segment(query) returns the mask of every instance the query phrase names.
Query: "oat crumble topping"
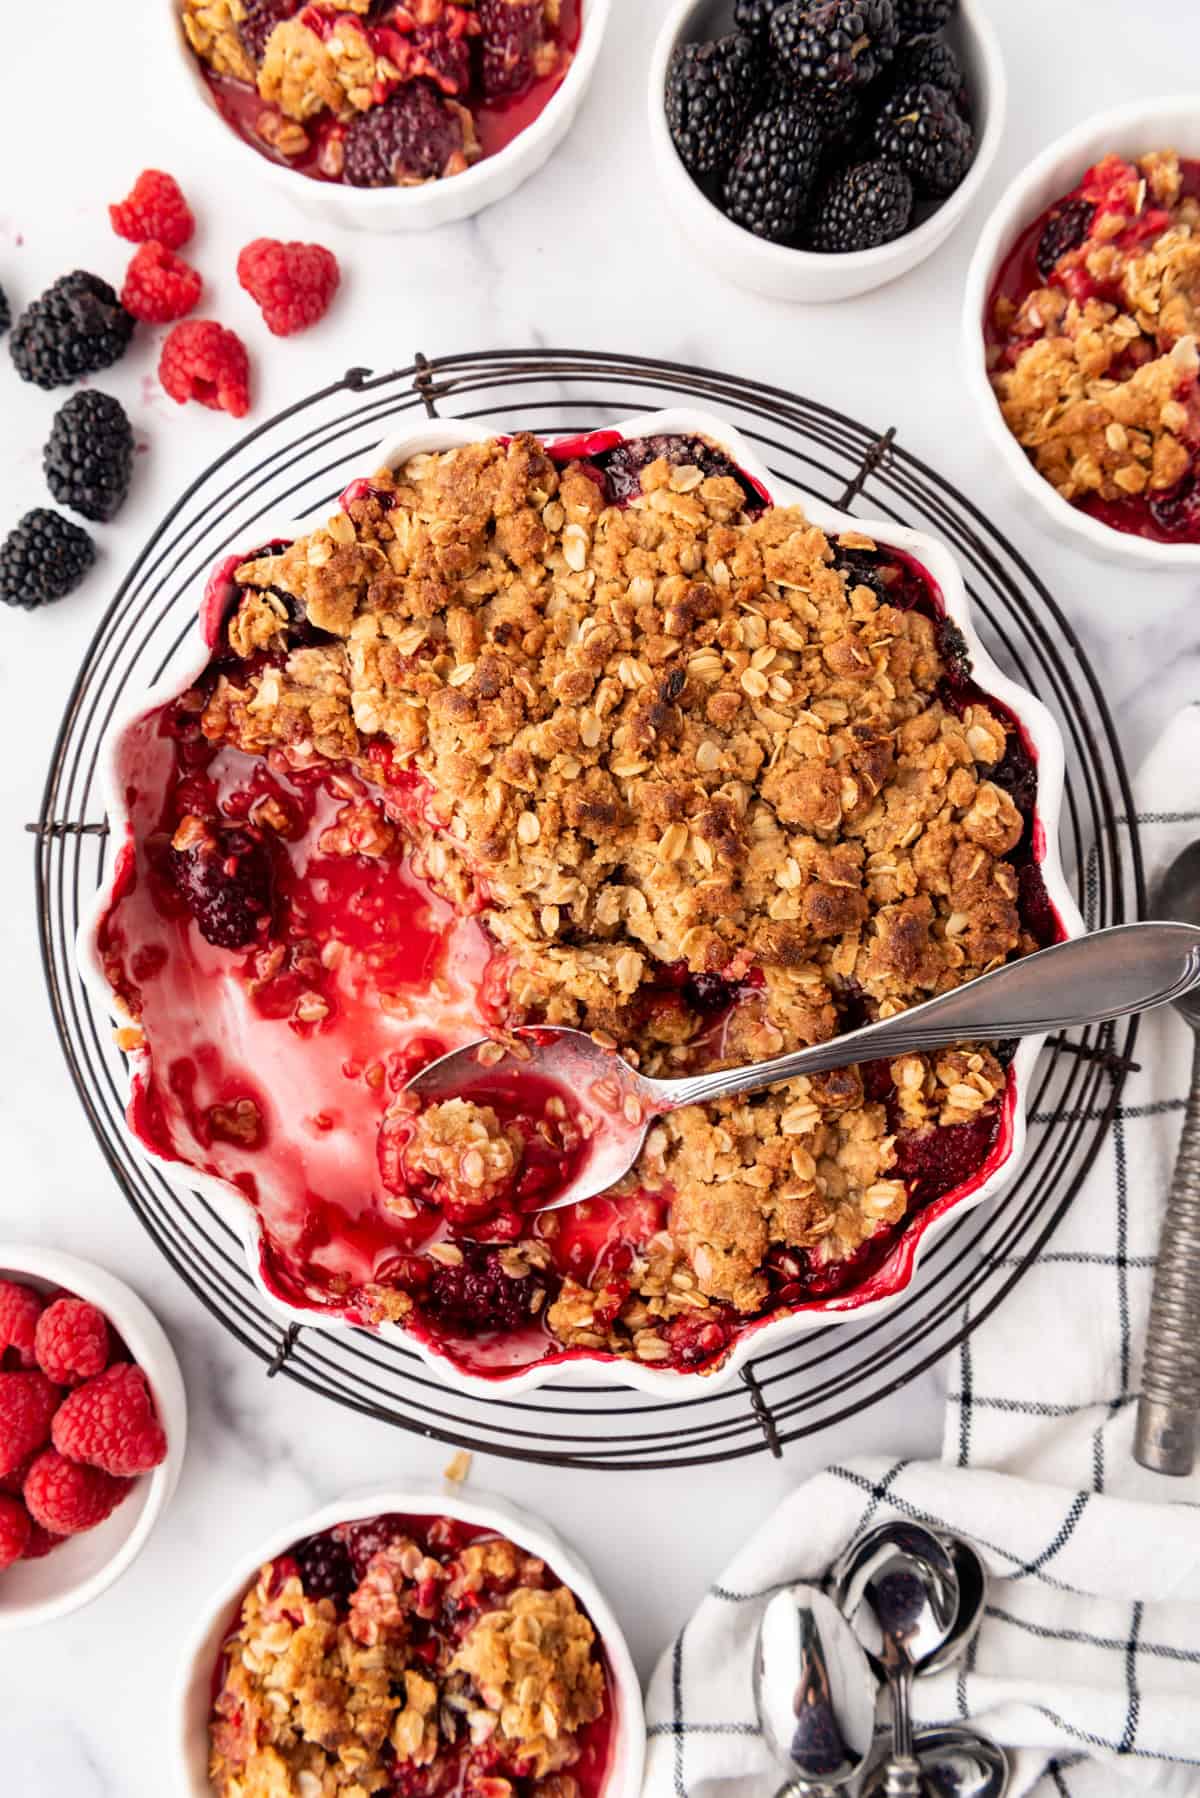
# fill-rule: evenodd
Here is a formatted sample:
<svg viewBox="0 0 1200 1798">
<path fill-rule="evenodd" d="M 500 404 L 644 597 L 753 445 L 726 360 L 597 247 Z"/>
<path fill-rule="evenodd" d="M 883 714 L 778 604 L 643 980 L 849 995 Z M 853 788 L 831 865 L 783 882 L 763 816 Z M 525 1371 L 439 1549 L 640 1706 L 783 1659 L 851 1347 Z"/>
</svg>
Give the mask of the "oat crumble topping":
<svg viewBox="0 0 1200 1798">
<path fill-rule="evenodd" d="M 569 1590 L 556 1582 L 544 1563 L 500 1537 L 463 1541 L 471 1532 L 446 1520 L 387 1518 L 338 1528 L 263 1566 L 225 1643 L 210 1725 L 210 1778 L 219 1798 L 371 1798 L 372 1793 L 460 1791 L 478 1798 L 599 1798 L 607 1750 L 585 1733 L 610 1709 L 606 1676 L 594 1629 Z"/>
<path fill-rule="evenodd" d="M 1049 214 L 1051 225 L 1067 208 L 1085 233 L 1048 266 L 1052 239 L 1030 289 L 1019 296 L 1001 291 L 992 304 L 992 382 L 1006 422 L 1041 474 L 1068 500 L 1119 501 L 1166 494 L 1193 472 L 1200 433 L 1196 339 L 1200 286 L 1200 198 L 1183 184 L 1179 159 L 1173 152 L 1155 152 L 1130 163 L 1111 155 L 1089 172 L 1079 190 Z"/>
<path fill-rule="evenodd" d="M 517 436 L 416 458 L 357 485 L 324 527 L 238 567 L 225 656 L 194 698 L 206 737 L 302 770 L 329 761 L 352 771 L 376 799 L 347 805 L 334 834 L 339 854 L 409 854 L 413 867 L 462 912 L 479 914 L 499 953 L 498 1028 L 542 1020 L 585 1028 L 654 1074 L 756 1059 L 829 1038 L 849 1022 L 889 1015 L 1037 946 L 1022 921 L 1014 853 L 1027 821 L 997 775 L 1009 745 L 1009 725 L 977 695 L 954 701 L 936 618 L 890 599 L 873 543 L 856 532 L 832 542 L 797 507 L 757 508 L 736 473 L 658 457 L 627 504 L 613 504 L 594 464 L 557 465 L 533 437 Z M 879 1079 L 853 1068 L 671 1116 L 654 1129 L 626 1193 L 662 1194 L 620 1273 L 561 1281 L 542 1315 L 559 1343 L 663 1362 L 674 1359 L 671 1326 L 691 1327 L 753 1315 L 788 1288 L 794 1254 L 816 1267 L 838 1264 L 905 1217 L 911 1196 L 898 1140 L 997 1117 L 1006 1075 L 990 1050 L 968 1048 L 900 1059 Z M 428 1174 L 479 1191 L 510 1176 L 514 1143 L 495 1115 L 457 1100 L 424 1114 L 416 1153 Z M 507 1253 L 520 1280 L 551 1266 L 554 1216 Z M 383 1283 L 365 1295 L 376 1318 L 412 1319 L 412 1295 Z M 708 982 L 727 996 L 719 1042 L 698 994 Z M 462 1252 L 444 1242 L 430 1251 L 444 1265 Z"/>
</svg>

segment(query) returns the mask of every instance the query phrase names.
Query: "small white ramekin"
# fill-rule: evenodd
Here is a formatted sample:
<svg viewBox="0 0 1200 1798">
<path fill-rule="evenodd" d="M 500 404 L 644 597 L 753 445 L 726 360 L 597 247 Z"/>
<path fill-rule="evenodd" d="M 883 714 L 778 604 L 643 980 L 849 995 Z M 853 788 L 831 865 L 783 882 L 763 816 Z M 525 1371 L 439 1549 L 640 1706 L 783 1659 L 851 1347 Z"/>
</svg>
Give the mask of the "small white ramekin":
<svg viewBox="0 0 1200 1798">
<path fill-rule="evenodd" d="M 818 253 L 763 241 L 725 216 L 690 175 L 675 149 L 666 121 L 664 95 L 668 64 L 678 43 L 707 40 L 732 28 L 731 0 L 673 0 L 651 56 L 648 97 L 650 129 L 656 165 L 671 212 L 694 245 L 719 274 L 743 288 L 773 298 L 798 302 L 827 302 L 856 296 L 878 288 L 917 266 L 945 241 L 973 202 L 995 158 L 1002 135 L 1007 105 L 1007 82 L 999 45 L 983 0 L 960 0 L 960 9 L 947 35 L 963 62 L 972 98 L 977 143 L 974 161 L 960 186 L 921 224 L 893 242 L 868 250 L 838 255 Z"/>
<path fill-rule="evenodd" d="M 208 1723 L 213 1697 L 213 1675 L 223 1641 L 260 1566 L 298 1542 L 337 1525 L 394 1513 L 431 1517 L 446 1516 L 486 1530 L 494 1530 L 541 1559 L 575 1595 L 591 1619 L 608 1663 L 616 1715 L 612 1757 L 603 1798 L 637 1798 L 642 1786 L 646 1733 L 640 1682 L 620 1625 L 586 1565 L 546 1524 L 498 1497 L 446 1495 L 431 1486 L 400 1490 L 385 1489 L 352 1494 L 281 1527 L 233 1566 L 206 1604 L 180 1662 L 172 1722 L 174 1789 L 179 1798 L 213 1798 L 208 1773 Z"/>
<path fill-rule="evenodd" d="M 364 188 L 310 178 L 257 152 L 222 118 L 180 26 L 178 0 L 157 0 L 173 74 L 187 97 L 189 116 L 212 149 L 222 151 L 241 180 L 253 180 L 252 170 L 275 186 L 307 216 L 349 229 L 381 233 L 425 230 L 468 218 L 510 195 L 543 166 L 571 128 L 593 74 L 609 16 L 610 0 L 583 0 L 580 41 L 568 74 L 540 114 L 501 151 L 478 162 L 460 175 L 412 187 Z"/>
<path fill-rule="evenodd" d="M 42 1559 L 20 1562 L 0 1573 L 0 1634 L 59 1618 L 87 1606 L 126 1572 L 141 1551 L 173 1496 L 183 1464 L 187 1431 L 187 1397 L 177 1360 L 162 1327 L 141 1299 L 121 1281 L 94 1264 L 32 1244 L 0 1242 L 0 1278 L 16 1280 L 46 1292 L 63 1289 L 101 1309 L 147 1377 L 168 1443 L 167 1459 L 149 1475 L 143 1476 L 116 1511 L 102 1525 L 67 1541 Z"/>
<path fill-rule="evenodd" d="M 1006 425 L 988 377 L 984 324 L 987 303 L 1001 266 L 1022 231 L 1078 183 L 1088 167 L 1110 151 L 1131 157 L 1169 148 L 1200 159 L 1200 94 L 1136 101 L 1094 116 L 1050 144 L 1008 187 L 987 220 L 970 265 L 963 302 L 963 352 L 968 387 L 987 438 L 1022 501 L 1028 502 L 1035 518 L 1053 537 L 1106 563 L 1158 572 L 1200 571 L 1200 544 L 1159 543 L 1114 529 L 1073 506 L 1040 474 Z"/>
</svg>

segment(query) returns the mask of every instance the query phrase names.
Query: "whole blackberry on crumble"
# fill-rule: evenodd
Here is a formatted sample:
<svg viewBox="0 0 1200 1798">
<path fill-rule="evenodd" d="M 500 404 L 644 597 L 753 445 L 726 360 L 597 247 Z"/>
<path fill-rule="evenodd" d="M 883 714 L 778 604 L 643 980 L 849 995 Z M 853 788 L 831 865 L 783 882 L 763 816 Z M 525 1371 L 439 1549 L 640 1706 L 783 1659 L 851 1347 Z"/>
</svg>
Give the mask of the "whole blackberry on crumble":
<svg viewBox="0 0 1200 1798">
<path fill-rule="evenodd" d="M 447 105 L 430 82 L 419 80 L 404 83 L 389 99 L 354 119 L 346 130 L 344 176 L 351 185 L 368 187 L 410 184 L 445 175 L 453 161 L 464 158 L 464 134 L 461 113 Z"/>
<path fill-rule="evenodd" d="M 873 145 L 880 155 L 900 164 L 911 177 L 917 194 L 932 198 L 945 198 L 960 184 L 970 165 L 974 151 L 974 136 L 945 91 L 926 83 L 896 92 L 885 104 L 874 126 Z"/>
<path fill-rule="evenodd" d="M 419 1305 L 424 1318 L 439 1327 L 467 1335 L 515 1330 L 532 1321 L 541 1309 L 547 1292 L 546 1276 L 537 1269 L 512 1278 L 504 1272 L 498 1249 L 479 1243 L 464 1242 L 459 1244 L 464 1260 L 456 1266 L 435 1265 Z"/>
<path fill-rule="evenodd" d="M 826 187 L 813 214 L 810 232 L 812 248 L 822 252 L 845 253 L 876 247 L 903 234 L 911 221 L 914 197 L 912 181 L 900 164 L 880 158 L 851 166 L 834 177 Z"/>
<path fill-rule="evenodd" d="M 7 331 L 11 323 L 11 313 L 9 303 L 4 290 L 0 287 L 0 335 Z"/>
<path fill-rule="evenodd" d="M 962 64 L 950 46 L 941 40 L 919 42 L 900 51 L 888 72 L 893 92 L 925 81 L 947 92 L 964 118 L 969 120 L 971 115 L 970 97 Z"/>
<path fill-rule="evenodd" d="M 518 94 L 528 87 L 537 73 L 538 52 L 546 41 L 544 0 L 478 0 L 476 12 L 480 27 L 482 84 L 485 95 L 496 97 Z"/>
<path fill-rule="evenodd" d="M 777 107 L 759 115 L 750 126 L 742 140 L 724 186 L 725 207 L 730 218 L 766 241 L 785 243 L 795 238 L 817 177 L 824 141 L 821 123 L 813 110 L 800 104 Z"/>
<path fill-rule="evenodd" d="M 111 366 L 125 353 L 134 329 L 134 318 L 122 307 L 112 287 L 87 271 L 77 270 L 59 279 L 21 314 L 11 335 L 10 352 L 20 377 L 47 390 Z"/>
<path fill-rule="evenodd" d="M 114 516 L 127 496 L 133 469 L 134 437 L 127 417 L 118 400 L 100 391 L 90 390 L 74 394 L 58 411 L 43 453 L 43 465 L 50 490 L 56 501 L 94 522 L 106 522 Z"/>
<path fill-rule="evenodd" d="M 933 37 L 944 28 L 957 9 L 958 0 L 893 0 L 895 22 L 901 43 L 906 44 L 914 40 Z"/>
<path fill-rule="evenodd" d="M 623 506 L 642 492 L 641 472 L 654 461 L 664 458 L 674 466 L 697 466 L 706 476 L 724 476 L 737 479 L 747 496 L 747 510 L 762 509 L 763 500 L 732 461 L 722 452 L 697 437 L 678 435 L 653 435 L 648 437 L 626 440 L 595 460 L 604 473 L 608 498 L 611 504 Z"/>
<path fill-rule="evenodd" d="M 798 80 L 824 86 L 864 86 L 874 80 L 891 60 L 898 40 L 891 0 L 791 0 L 773 13 L 770 23 L 770 43 L 775 58 Z"/>
<path fill-rule="evenodd" d="M 64 597 L 80 583 L 94 562 L 95 550 L 91 537 L 81 528 L 49 508 L 36 508 L 28 512 L 0 546 L 0 599 L 6 604 L 33 610 Z"/>
<path fill-rule="evenodd" d="M 773 13 L 788 0 L 735 0 L 734 14 L 735 24 L 740 31 L 757 38 L 765 38 Z"/>
<path fill-rule="evenodd" d="M 292 17 L 298 9 L 301 0 L 241 0 L 244 17 L 237 23 L 237 32 L 250 56 L 257 62 L 262 62 L 267 42 L 276 25 Z"/>
<path fill-rule="evenodd" d="M 687 169 L 701 177 L 722 173 L 731 161 L 744 128 L 752 112 L 761 84 L 761 64 L 753 39 L 738 32 L 708 43 L 680 45 L 674 52 L 667 73 L 665 93 L 666 116 L 672 139 Z"/>
<path fill-rule="evenodd" d="M 262 841 L 246 829 L 209 826 L 209 830 L 192 848 L 169 848 L 171 878 L 206 941 L 218 947 L 235 949 L 247 947 L 259 939 L 260 925 L 272 915 L 272 873 L 269 855 Z"/>
<path fill-rule="evenodd" d="M 306 1595 L 313 1600 L 330 1599 L 344 1608 L 357 1581 L 349 1550 L 343 1541 L 330 1532 L 309 1538 L 292 1551 Z"/>
<path fill-rule="evenodd" d="M 1089 233 L 1096 209 L 1094 203 L 1076 197 L 1053 208 L 1039 238 L 1035 258 L 1038 272 L 1043 281 L 1048 281 L 1060 259 L 1083 244 Z"/>
</svg>

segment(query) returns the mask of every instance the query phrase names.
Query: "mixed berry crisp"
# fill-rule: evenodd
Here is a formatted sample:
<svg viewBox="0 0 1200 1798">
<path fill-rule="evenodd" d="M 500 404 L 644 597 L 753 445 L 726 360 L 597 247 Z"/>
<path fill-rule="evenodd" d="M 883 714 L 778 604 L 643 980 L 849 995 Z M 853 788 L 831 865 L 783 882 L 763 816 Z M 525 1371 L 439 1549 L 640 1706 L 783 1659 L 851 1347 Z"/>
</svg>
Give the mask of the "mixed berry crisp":
<svg viewBox="0 0 1200 1798">
<path fill-rule="evenodd" d="M 1183 160 L 1172 151 L 1154 151 L 1134 161 L 1108 154 L 1021 235 L 1001 270 L 986 320 L 992 383 L 1007 424 L 1036 467 L 1065 499 L 1112 527 L 1164 542 L 1200 542 L 1200 401 L 1196 336 L 1200 296 L 1200 162 Z"/>
<path fill-rule="evenodd" d="M 542 1023 L 575 1026 L 657 1076 L 764 1058 L 898 1011 L 1059 936 L 1039 873 L 1035 761 L 1013 716 L 973 684 L 962 642 L 924 568 L 856 531 L 829 538 L 796 506 L 776 507 L 716 445 L 691 436 L 623 441 L 613 433 L 548 447 L 526 435 L 422 455 L 353 484 L 325 525 L 220 568 L 209 587 L 212 662 L 190 691 L 137 724 L 121 750 L 133 832 L 99 941 L 137 1060 L 131 1122 L 152 1149 L 236 1184 L 259 1214 L 264 1278 L 291 1303 L 405 1328 L 474 1371 L 498 1375 L 551 1357 L 604 1354 L 685 1371 L 717 1366 L 743 1331 L 794 1306 L 831 1302 L 873 1280 L 914 1215 L 951 1200 L 1005 1150 L 1011 1094 L 1002 1057 L 972 1045 L 845 1070 L 670 1116 L 652 1130 L 634 1174 L 602 1197 L 549 1215 L 535 1208 L 569 1177 L 593 1127 L 568 1096 L 484 1068 L 473 1091 L 414 1115 L 403 1089 L 418 1068 L 464 1042 Z"/>
<path fill-rule="evenodd" d="M 362 186 L 408 186 L 461 173 L 477 160 L 501 150 L 540 113 L 567 74 L 579 40 L 582 0 L 182 0 L 182 25 L 221 115 L 253 148 L 311 177 Z"/>
<path fill-rule="evenodd" d="M 474 1794 L 481 1798 L 597 1798 L 606 1788 L 615 1706 L 605 1660 L 593 1626 L 575 1597 L 543 1562 L 506 1539 L 451 1519 L 392 1515 L 338 1526 L 266 1564 L 244 1599 L 216 1671 L 210 1729 L 212 1785 L 221 1798 L 279 1792 L 366 1798 L 371 1794 Z"/>
</svg>

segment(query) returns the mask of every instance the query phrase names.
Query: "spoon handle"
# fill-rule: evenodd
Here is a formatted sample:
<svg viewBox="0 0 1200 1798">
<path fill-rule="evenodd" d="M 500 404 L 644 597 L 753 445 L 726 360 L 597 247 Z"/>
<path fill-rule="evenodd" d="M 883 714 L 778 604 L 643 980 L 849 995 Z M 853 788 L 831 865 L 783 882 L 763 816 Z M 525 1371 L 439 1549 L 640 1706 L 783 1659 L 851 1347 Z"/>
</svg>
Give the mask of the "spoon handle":
<svg viewBox="0 0 1200 1798">
<path fill-rule="evenodd" d="M 1192 1473 L 1197 1449 L 1197 1417 L 1200 1410 L 1200 1033 L 1194 1048 L 1191 1087 L 1159 1245 L 1145 1352 L 1142 1393 L 1138 1406 L 1135 1454 L 1137 1461 L 1152 1471 L 1180 1476 Z"/>
<path fill-rule="evenodd" d="M 871 1060 L 971 1040 L 1004 1040 L 1105 1021 L 1180 998 L 1200 980 L 1200 929 L 1171 921 L 1118 926 L 1050 947 L 996 969 L 938 997 L 824 1043 L 741 1068 L 652 1083 L 655 1103 L 665 1110 L 771 1086 L 785 1080 Z"/>
<path fill-rule="evenodd" d="M 890 1678 L 893 1724 L 893 1748 L 886 1764 L 883 1790 L 885 1798 L 921 1798 L 922 1786 L 920 1764 L 914 1756 L 911 1717 L 911 1695 L 912 1671 L 910 1666 L 900 1666 L 892 1671 Z"/>
</svg>

